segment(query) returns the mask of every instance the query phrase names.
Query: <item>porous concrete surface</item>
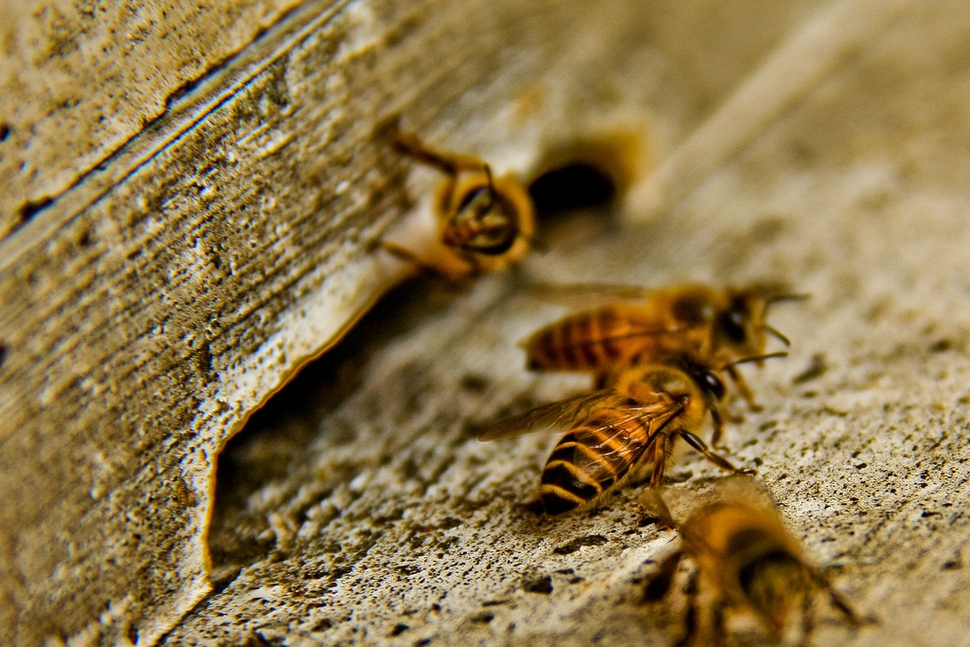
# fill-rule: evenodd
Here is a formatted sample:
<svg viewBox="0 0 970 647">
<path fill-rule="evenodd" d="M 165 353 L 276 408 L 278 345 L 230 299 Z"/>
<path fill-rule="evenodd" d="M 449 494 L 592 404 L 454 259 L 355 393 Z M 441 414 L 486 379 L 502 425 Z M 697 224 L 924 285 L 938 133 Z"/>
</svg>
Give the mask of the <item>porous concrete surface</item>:
<svg viewBox="0 0 970 647">
<path fill-rule="evenodd" d="M 567 310 L 534 298 L 531 281 L 605 282 L 660 286 L 696 280 L 722 286 L 777 279 L 812 295 L 809 301 L 773 309 L 770 322 L 793 339 L 790 357 L 745 370 L 765 409 L 729 426 L 725 439 L 732 461 L 757 468 L 791 530 L 844 594 L 874 622 L 852 630 L 826 609 L 813 638 L 820 645 L 963 645 L 970 627 L 970 572 L 965 545 L 970 523 L 962 503 L 970 493 L 970 273 L 968 268 L 970 193 L 970 9 L 955 1 L 912 5 L 881 35 L 828 76 L 660 219 L 641 226 L 615 224 L 614 213 L 589 213 L 545 223 L 547 253 L 531 256 L 519 271 L 486 278 L 462 293 L 436 283 L 412 284 L 388 298 L 330 354 L 281 392 L 220 457 L 211 545 L 216 589 L 167 636 L 167 644 L 668 645 L 682 633 L 685 602 L 682 585 L 664 603 L 640 605 L 643 581 L 677 534 L 656 525 L 639 486 L 626 487 L 596 510 L 549 519 L 517 504 L 529 502 L 555 436 L 535 435 L 505 442 L 479 443 L 477 433 L 505 415 L 588 388 L 583 377 L 529 374 L 515 342 Z M 669 471 L 672 495 L 680 502 L 708 488 L 719 472 L 688 451 Z M 761 644 L 764 638 L 743 620 L 733 625 L 739 644 Z"/>
</svg>

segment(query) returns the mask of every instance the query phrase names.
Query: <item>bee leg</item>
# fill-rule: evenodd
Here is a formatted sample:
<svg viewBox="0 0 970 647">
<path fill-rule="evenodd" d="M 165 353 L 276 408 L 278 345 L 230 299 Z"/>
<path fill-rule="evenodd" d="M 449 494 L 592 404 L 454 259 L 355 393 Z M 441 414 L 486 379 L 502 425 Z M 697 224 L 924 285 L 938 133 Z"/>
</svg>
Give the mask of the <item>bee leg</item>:
<svg viewBox="0 0 970 647">
<path fill-rule="evenodd" d="M 731 423 L 738 424 L 742 423 L 745 419 L 743 414 L 738 414 L 734 413 L 726 403 L 720 405 L 721 414 L 723 418 Z"/>
<path fill-rule="evenodd" d="M 736 474 L 756 474 L 754 470 L 737 468 L 726 459 L 718 454 L 711 451 L 703 440 L 694 434 L 681 429 L 680 434 L 688 444 L 701 453 L 711 462 L 726 471 Z"/>
<path fill-rule="evenodd" d="M 463 171 L 478 171 L 484 169 L 485 164 L 473 157 L 437 151 L 424 145 L 414 133 L 401 133 L 394 139 L 393 146 L 401 153 L 412 158 L 421 163 L 435 168 L 448 175 L 453 176 Z"/>
<path fill-rule="evenodd" d="M 832 605 L 842 613 L 848 623 L 856 627 L 862 625 L 862 620 L 849 602 L 837 591 L 833 587 L 821 573 L 816 573 L 815 578 L 828 593 Z"/>
<path fill-rule="evenodd" d="M 536 515 L 542 515 L 545 511 L 545 507 L 541 497 L 537 497 L 525 502 L 518 502 L 512 505 L 514 508 L 520 510 Z"/>
<path fill-rule="evenodd" d="M 727 636 L 724 613 L 725 609 L 724 601 L 719 599 L 713 605 L 711 612 L 712 617 L 711 620 L 712 626 L 713 644 L 717 647 L 725 647 L 727 643 Z"/>
<path fill-rule="evenodd" d="M 381 249 L 400 260 L 411 264 L 418 273 L 428 276 L 443 278 L 452 283 L 458 288 L 462 286 L 464 281 L 475 276 L 474 272 L 461 271 L 441 265 L 426 262 L 413 252 L 395 243 L 384 241 L 378 241 L 372 244 L 372 249 Z"/>
<path fill-rule="evenodd" d="M 643 593 L 643 602 L 648 603 L 657 601 L 663 599 L 669 591 L 678 566 L 683 556 L 683 552 L 679 550 L 665 557 L 660 563 L 656 571 L 650 575 Z"/>
<path fill-rule="evenodd" d="M 808 647 L 810 644 L 810 639 L 814 630 L 816 605 L 815 604 L 815 597 L 811 595 L 806 595 L 803 599 L 801 614 L 802 612 L 801 635 L 799 642 L 799 647 Z"/>
<path fill-rule="evenodd" d="M 426 263 L 413 252 L 395 243 L 380 240 L 372 244 L 371 251 L 379 248 L 390 254 L 399 260 L 409 263 L 415 267 L 418 271 L 429 274 L 440 275 L 441 273 L 438 267 L 431 264 Z"/>
<path fill-rule="evenodd" d="M 691 575 L 686 588 L 686 592 L 688 605 L 685 617 L 685 621 L 686 631 L 684 637 L 676 643 L 676 647 L 686 647 L 694 643 L 697 637 L 699 627 L 698 618 L 699 610 L 697 600 L 699 588 L 698 583 L 699 572 L 694 571 Z"/>
<path fill-rule="evenodd" d="M 655 451 L 653 472 L 651 476 L 650 487 L 654 489 L 658 488 L 662 483 L 665 467 L 667 452 L 667 448 L 668 438 L 666 434 L 659 434 L 659 436 L 655 441 L 654 451 Z"/>
<path fill-rule="evenodd" d="M 470 268 L 468 276 L 471 278 L 479 277 L 485 273 L 485 271 L 481 264 L 480 259 L 473 254 L 474 253 L 466 252 L 460 255 L 462 261 L 466 263 Z"/>
<path fill-rule="evenodd" d="M 435 197 L 436 203 L 436 213 L 443 226 L 448 227 L 455 216 L 453 203 L 457 182 L 455 175 L 448 175 L 446 179 L 438 189 Z"/>
<path fill-rule="evenodd" d="M 711 438 L 711 446 L 718 448 L 724 448 L 718 444 L 724 432 L 724 419 L 721 410 L 716 406 L 712 406 L 710 410 L 714 429 Z"/>
<path fill-rule="evenodd" d="M 752 411 L 757 412 L 763 410 L 762 406 L 756 403 L 752 392 L 743 375 L 736 366 L 731 365 L 726 368 L 728 375 L 737 387 L 739 392 Z"/>
<path fill-rule="evenodd" d="M 676 523 L 666 504 L 656 488 L 648 488 L 645 498 L 649 499 L 647 502 L 659 516 L 659 520 L 661 524 L 667 526 L 669 529 L 676 530 Z"/>
</svg>

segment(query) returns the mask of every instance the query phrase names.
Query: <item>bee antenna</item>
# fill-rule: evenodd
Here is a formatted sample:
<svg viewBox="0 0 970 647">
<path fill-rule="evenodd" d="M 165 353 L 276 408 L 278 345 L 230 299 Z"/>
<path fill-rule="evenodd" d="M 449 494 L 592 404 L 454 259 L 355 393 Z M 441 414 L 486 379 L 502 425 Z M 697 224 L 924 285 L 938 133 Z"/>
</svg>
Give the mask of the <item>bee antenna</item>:
<svg viewBox="0 0 970 647">
<path fill-rule="evenodd" d="M 771 353 L 747 357 L 731 362 L 722 366 L 720 370 L 725 370 L 731 367 L 744 363 L 759 362 L 768 359 L 774 358 L 787 357 L 788 353 L 785 351 L 780 351 Z"/>
<path fill-rule="evenodd" d="M 783 343 L 786 346 L 790 346 L 791 342 L 789 338 L 775 328 L 767 324 L 763 324 L 763 329 Z"/>
<path fill-rule="evenodd" d="M 483 163 L 483 169 L 486 175 L 489 190 L 494 194 L 495 191 L 493 177 L 490 167 L 489 163 Z"/>
<path fill-rule="evenodd" d="M 487 181 L 487 196 L 488 200 L 487 205 L 482 206 L 483 211 L 479 213 L 483 213 L 490 209 L 491 209 L 495 202 L 496 196 L 496 192 L 494 184 L 493 175 L 489 164 L 484 162 L 482 164 L 482 169 L 486 175 Z"/>
<path fill-rule="evenodd" d="M 812 295 L 809 293 L 782 293 L 778 294 L 770 295 L 766 298 L 766 303 L 771 303 L 783 301 L 798 301 L 810 299 Z"/>
<path fill-rule="evenodd" d="M 787 301 L 803 301 L 811 298 L 811 295 L 807 293 L 783 293 L 779 294 L 768 295 L 764 299 L 764 309 L 765 313 L 772 304 Z"/>
</svg>

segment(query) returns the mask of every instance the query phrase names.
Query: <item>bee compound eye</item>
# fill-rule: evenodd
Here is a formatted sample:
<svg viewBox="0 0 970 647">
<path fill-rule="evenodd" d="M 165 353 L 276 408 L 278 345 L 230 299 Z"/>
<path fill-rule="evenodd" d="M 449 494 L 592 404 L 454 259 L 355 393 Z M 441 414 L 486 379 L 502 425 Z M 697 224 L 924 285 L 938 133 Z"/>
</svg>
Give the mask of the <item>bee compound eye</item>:
<svg viewBox="0 0 970 647">
<path fill-rule="evenodd" d="M 458 206 L 457 211 L 460 213 L 472 207 L 480 205 L 484 208 L 490 205 L 492 201 L 492 190 L 487 186 L 480 186 L 466 192 Z"/>
<path fill-rule="evenodd" d="M 744 312 L 740 310 L 736 309 L 730 312 L 729 319 L 732 325 L 736 326 L 739 329 L 743 329 L 746 316 Z"/>
<path fill-rule="evenodd" d="M 740 307 L 735 306 L 726 312 L 721 318 L 720 324 L 723 331 L 728 338 L 735 342 L 743 342 L 747 336 L 745 324 L 748 318 L 746 311 Z"/>
<path fill-rule="evenodd" d="M 722 400 L 726 394 L 726 388 L 722 379 L 714 373 L 710 371 L 705 371 L 703 374 L 703 378 L 706 388 L 714 395 L 717 400 Z"/>
</svg>

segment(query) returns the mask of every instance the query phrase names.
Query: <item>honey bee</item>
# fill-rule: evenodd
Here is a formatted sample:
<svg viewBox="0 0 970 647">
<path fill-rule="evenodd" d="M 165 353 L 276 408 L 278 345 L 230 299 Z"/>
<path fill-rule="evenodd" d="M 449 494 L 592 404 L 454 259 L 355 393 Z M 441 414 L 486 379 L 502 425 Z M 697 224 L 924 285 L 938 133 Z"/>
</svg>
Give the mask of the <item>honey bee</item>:
<svg viewBox="0 0 970 647">
<path fill-rule="evenodd" d="M 750 407 L 758 410 L 753 394 L 736 365 L 738 359 L 763 355 L 769 333 L 788 346 L 789 339 L 765 321 L 769 305 L 781 301 L 807 298 L 803 295 L 785 293 L 779 286 L 759 285 L 741 289 L 718 290 L 702 285 L 687 285 L 652 291 L 635 291 L 645 300 L 639 304 L 618 303 L 570 315 L 539 330 L 525 341 L 528 368 L 535 370 L 581 371 L 600 374 L 621 369 L 625 366 L 651 361 L 654 357 L 679 351 L 695 353 L 711 365 L 723 364 L 728 375 Z"/>
<path fill-rule="evenodd" d="M 714 593 L 709 612 L 711 618 L 714 644 L 725 644 L 724 612 L 728 610 L 751 613 L 759 620 L 775 641 L 779 641 L 795 609 L 801 613 L 801 644 L 807 644 L 813 629 L 816 597 L 819 592 L 826 592 L 832 604 L 852 626 L 859 626 L 860 618 L 845 599 L 835 590 L 821 571 L 807 560 L 800 545 L 787 531 L 774 504 L 761 505 L 753 495 L 757 494 L 755 480 L 748 478 L 727 478 L 733 492 L 726 492 L 720 500 L 703 505 L 681 524 L 676 524 L 659 495 L 654 496 L 665 522 L 679 531 L 681 544 L 679 549 L 662 560 L 656 574 L 647 582 L 644 600 L 651 603 L 664 597 L 669 589 L 679 562 L 686 556 L 698 567 L 692 577 L 698 578 Z M 680 645 L 692 644 L 698 637 L 697 582 L 692 580 L 686 621 L 687 632 Z"/>
<path fill-rule="evenodd" d="M 496 424 L 481 435 L 480 440 L 487 441 L 518 436 L 545 429 L 567 430 L 550 455 L 543 470 L 539 493 L 546 513 L 555 515 L 588 505 L 632 477 L 644 475 L 652 463 L 650 486 L 654 488 L 661 486 L 667 459 L 677 438 L 681 438 L 721 469 L 736 474 L 750 474 L 754 471 L 738 469 L 725 458 L 711 450 L 696 433 L 710 412 L 716 428 L 723 425 L 720 408 L 725 396 L 725 386 L 718 369 L 713 369 L 684 354 L 677 354 L 658 362 L 635 365 L 610 376 L 605 388 L 539 407 Z"/>
<path fill-rule="evenodd" d="M 393 242 L 381 241 L 378 246 L 397 257 L 414 264 L 417 268 L 444 276 L 452 280 L 459 281 L 497 270 L 509 263 L 521 259 L 532 242 L 535 226 L 535 210 L 532 200 L 523 186 L 512 177 L 494 178 L 489 164 L 469 156 L 436 151 L 426 146 L 412 133 L 397 133 L 393 141 L 394 147 L 401 153 L 440 171 L 446 176 L 437 192 L 434 208 L 440 227 L 440 238 L 427 254 L 417 254 Z"/>
</svg>

